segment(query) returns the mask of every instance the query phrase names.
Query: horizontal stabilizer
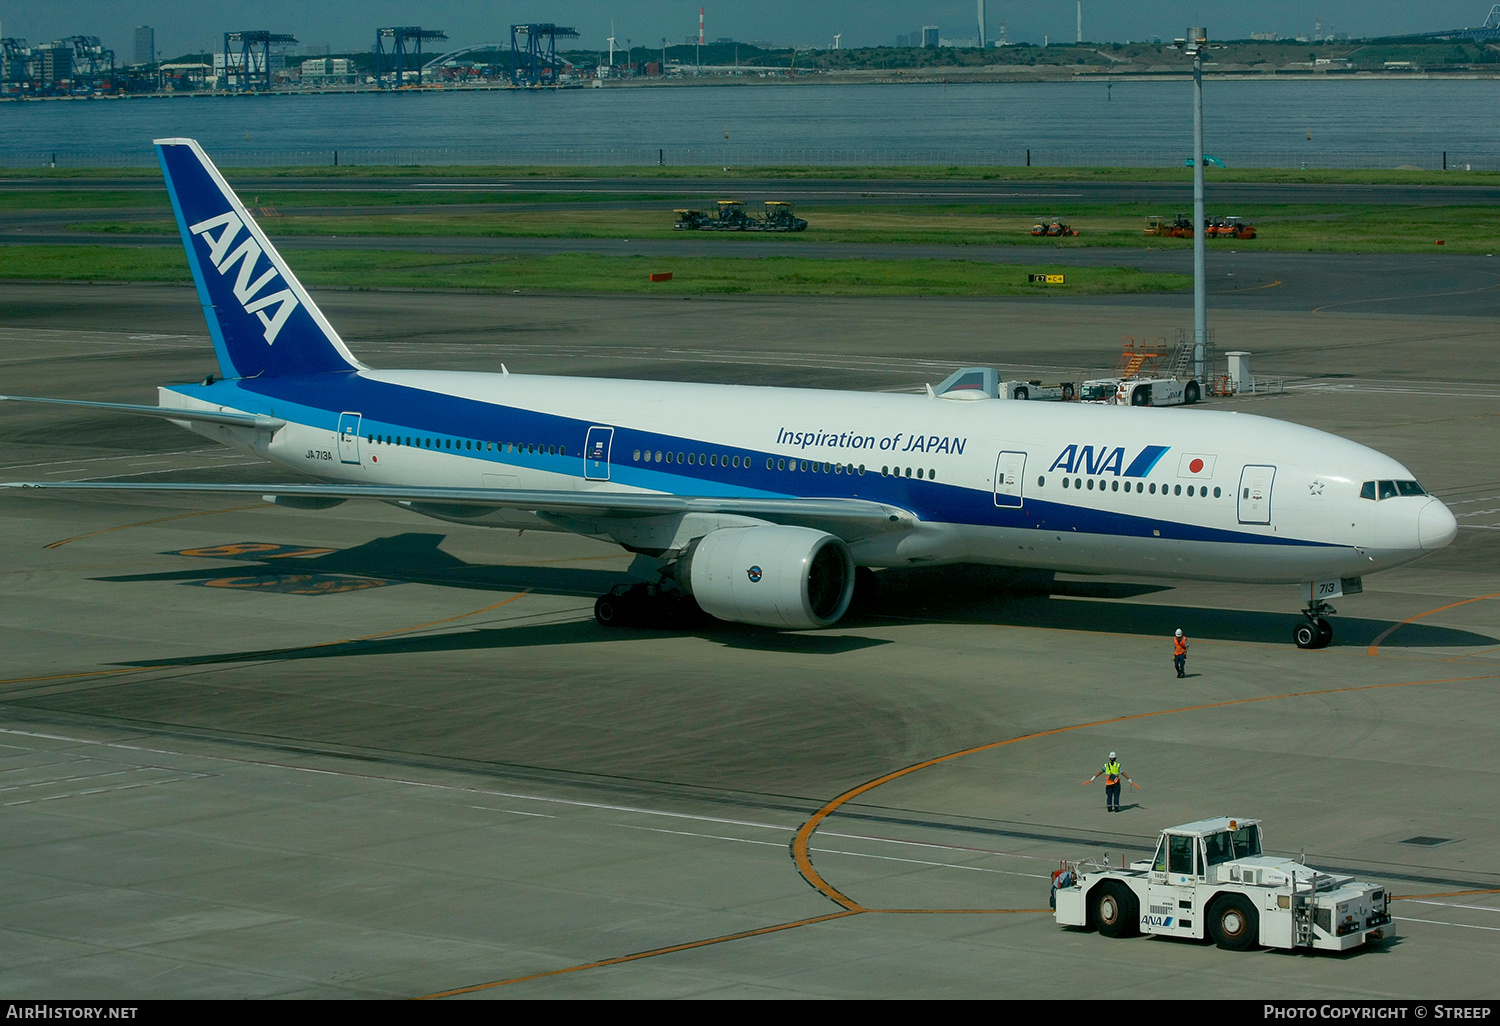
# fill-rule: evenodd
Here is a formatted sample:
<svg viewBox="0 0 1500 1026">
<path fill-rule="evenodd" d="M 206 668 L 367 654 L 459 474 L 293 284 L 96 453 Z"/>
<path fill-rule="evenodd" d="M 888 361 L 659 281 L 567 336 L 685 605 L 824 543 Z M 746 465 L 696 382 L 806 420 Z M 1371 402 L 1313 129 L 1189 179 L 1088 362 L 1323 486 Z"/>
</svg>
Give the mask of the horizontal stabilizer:
<svg viewBox="0 0 1500 1026">
<path fill-rule="evenodd" d="M 0 401 L 13 401 L 52 404 L 97 409 L 111 412 L 145 416 L 176 421 L 187 421 L 250 428 L 273 431 L 285 425 L 285 421 L 264 415 L 199 409 L 167 407 L 35 397 L 0 395 Z"/>
</svg>

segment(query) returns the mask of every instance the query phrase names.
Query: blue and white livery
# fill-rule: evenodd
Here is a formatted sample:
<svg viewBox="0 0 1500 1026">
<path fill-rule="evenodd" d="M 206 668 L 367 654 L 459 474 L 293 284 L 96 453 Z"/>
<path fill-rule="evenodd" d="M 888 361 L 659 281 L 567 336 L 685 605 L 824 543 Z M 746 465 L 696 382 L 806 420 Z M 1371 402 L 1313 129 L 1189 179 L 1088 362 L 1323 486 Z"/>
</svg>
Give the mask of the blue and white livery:
<svg viewBox="0 0 1500 1026">
<path fill-rule="evenodd" d="M 477 525 L 567 531 L 614 542 L 641 556 L 632 569 L 645 583 L 595 604 L 600 622 L 612 622 L 691 597 L 704 611 L 727 620 L 790 628 L 828 627 L 848 610 L 860 569 L 977 562 L 1071 572 L 1304 585 L 1308 606 L 1295 640 L 1306 648 L 1328 644 L 1327 600 L 1357 589 L 1361 575 L 1408 562 L 1453 540 L 1456 520 L 1401 464 L 1369 448 L 1316 430 L 1244 414 L 991 401 L 983 390 L 959 388 L 911 395 L 478 373 L 375 370 L 355 358 L 195 141 L 164 138 L 156 147 L 223 378 L 160 388 L 157 407 L 80 403 L 166 418 L 206 437 L 317 478 L 321 484 L 69 484 L 20 486 L 246 493 L 300 508 L 323 508 L 351 499 L 379 499 L 440 519 Z"/>
</svg>

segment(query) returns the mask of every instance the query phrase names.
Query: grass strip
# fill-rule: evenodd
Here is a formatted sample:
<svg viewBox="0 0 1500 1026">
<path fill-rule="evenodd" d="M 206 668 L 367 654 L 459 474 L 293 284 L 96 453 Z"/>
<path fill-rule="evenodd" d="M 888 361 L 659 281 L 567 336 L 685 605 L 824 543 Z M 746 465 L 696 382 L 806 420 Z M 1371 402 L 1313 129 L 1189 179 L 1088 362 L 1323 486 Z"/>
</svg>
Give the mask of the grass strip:
<svg viewBox="0 0 1500 1026">
<path fill-rule="evenodd" d="M 776 240 L 793 256 L 800 244 L 837 243 L 1032 247 L 1042 254 L 1057 248 L 1191 249 L 1192 240 L 1145 236 L 1142 231 L 1148 213 L 1171 217 L 1176 211 L 1142 205 L 1078 206 L 1055 212 L 1081 234 L 1066 238 L 1035 238 L 1029 233 L 1038 213 L 979 206 L 874 207 L 800 207 L 798 212 L 812 223 L 805 233 L 675 232 L 669 209 L 576 209 L 326 216 L 261 217 L 261 224 L 272 237 L 488 237 L 657 239 L 686 238 L 713 240 L 728 255 L 744 240 Z M 1209 239 L 1214 249 L 1350 252 L 1429 252 L 1441 238 L 1444 253 L 1495 253 L 1494 207 L 1396 207 L 1376 205 L 1278 204 L 1225 210 L 1258 227 L 1257 240 Z M 98 221 L 69 225 L 74 230 L 115 234 L 174 235 L 177 229 L 169 219 Z"/>
<path fill-rule="evenodd" d="M 420 191 L 275 189 L 253 186 L 240 197 L 249 208 L 269 207 L 280 209 L 364 207 L 398 208 L 408 206 L 541 204 L 618 203 L 671 203 L 659 193 L 620 193 L 487 190 L 436 187 Z M 76 209 L 125 209 L 170 211 L 170 202 L 164 187 L 159 189 L 112 190 L 108 189 L 48 189 L 0 190 L 0 211 L 50 211 Z"/>
<path fill-rule="evenodd" d="M 956 260 L 828 260 L 799 257 L 707 258 L 620 257 L 579 254 L 540 256 L 460 256 L 386 251 L 308 250 L 297 253 L 297 273 L 306 285 L 327 287 L 631 293 L 918 296 L 1098 295 L 1181 291 L 1192 285 L 1186 275 L 1149 273 L 1126 267 L 1082 268 L 1041 265 L 1024 267 Z M 129 248 L 105 246 L 0 246 L 0 278 L 97 281 L 188 282 L 190 278 L 184 254 L 172 247 Z M 1064 285 L 1029 284 L 1028 273 L 1064 274 Z M 671 273 L 670 281 L 649 282 L 652 273 Z"/>
</svg>

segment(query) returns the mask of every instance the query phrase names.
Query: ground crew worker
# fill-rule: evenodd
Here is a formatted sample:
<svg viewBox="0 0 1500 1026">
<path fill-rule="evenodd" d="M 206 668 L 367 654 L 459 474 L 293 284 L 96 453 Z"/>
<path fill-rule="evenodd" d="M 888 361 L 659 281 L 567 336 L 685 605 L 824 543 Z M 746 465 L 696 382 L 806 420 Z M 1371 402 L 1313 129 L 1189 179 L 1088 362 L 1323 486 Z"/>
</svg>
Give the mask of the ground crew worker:
<svg viewBox="0 0 1500 1026">
<path fill-rule="evenodd" d="M 1119 812 L 1121 785 L 1121 778 L 1131 780 L 1123 771 L 1116 752 L 1111 751 L 1104 766 L 1088 780 L 1084 781 L 1085 785 L 1090 784 L 1102 774 L 1105 778 L 1106 812 Z"/>
<path fill-rule="evenodd" d="M 1185 678 L 1185 664 L 1188 644 L 1181 628 L 1176 630 L 1174 641 L 1174 664 L 1178 678 Z"/>
</svg>

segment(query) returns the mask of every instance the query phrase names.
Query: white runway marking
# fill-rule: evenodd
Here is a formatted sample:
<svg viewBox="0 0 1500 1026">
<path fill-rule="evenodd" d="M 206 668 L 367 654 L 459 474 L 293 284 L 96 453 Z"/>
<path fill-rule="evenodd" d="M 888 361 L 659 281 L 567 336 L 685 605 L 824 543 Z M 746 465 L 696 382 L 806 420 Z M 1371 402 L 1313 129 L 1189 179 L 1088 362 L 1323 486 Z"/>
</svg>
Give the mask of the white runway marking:
<svg viewBox="0 0 1500 1026">
<path fill-rule="evenodd" d="M 1394 921 L 1403 922 L 1421 923 L 1431 925 L 1437 925 L 1456 928 L 1496 932 L 1500 932 L 1500 927 L 1472 925 L 1403 917 L 1392 917 Z"/>
<path fill-rule="evenodd" d="M 313 774 L 383 782 L 432 790 L 544 803 L 577 808 L 749 828 L 789 835 L 798 830 L 798 823 L 768 823 L 641 807 L 435 783 L 423 781 L 248 759 L 240 759 L 183 753 L 116 742 L 104 742 L 68 736 L 36 733 L 15 729 L 0 728 L 0 734 L 59 741 L 111 749 Z M 907 845 L 996 857 L 1028 859 L 1034 858 L 1000 851 L 934 842 L 913 841 L 869 835 L 839 833 L 826 836 L 870 841 L 875 843 Z M 946 863 L 903 859 L 830 849 L 814 848 L 819 852 L 959 868 L 973 868 Z M 994 870 L 982 871 L 1046 879 L 1045 875 Z M 786 840 L 755 842 L 785 848 Z M 657 828 L 631 827 L 636 830 Z M 934 829 L 943 829 L 940 823 Z"/>
</svg>

